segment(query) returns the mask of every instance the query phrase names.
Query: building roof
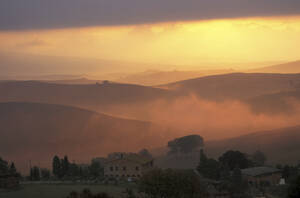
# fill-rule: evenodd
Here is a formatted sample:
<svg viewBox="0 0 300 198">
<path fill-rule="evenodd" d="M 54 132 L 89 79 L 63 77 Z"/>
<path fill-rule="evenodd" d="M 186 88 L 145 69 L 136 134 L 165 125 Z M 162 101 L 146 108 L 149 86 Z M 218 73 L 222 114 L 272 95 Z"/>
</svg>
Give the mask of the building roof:
<svg viewBox="0 0 300 198">
<path fill-rule="evenodd" d="M 257 176 L 266 175 L 274 173 L 277 173 L 282 172 L 280 170 L 272 167 L 255 167 L 251 168 L 243 169 L 241 170 L 243 175 L 253 176 L 253 177 Z"/>
<path fill-rule="evenodd" d="M 108 160 L 104 163 L 108 163 L 121 160 L 125 160 L 134 162 L 140 164 L 144 164 L 152 161 L 153 159 L 153 158 L 142 156 L 138 154 L 134 154 L 130 153 L 132 154 L 125 155 L 119 158 L 115 158 L 110 160 Z"/>
<path fill-rule="evenodd" d="M 107 158 L 103 157 L 95 157 L 97 158 L 93 158 L 92 161 L 93 162 L 97 162 L 101 164 L 104 164 L 107 160 Z"/>
</svg>

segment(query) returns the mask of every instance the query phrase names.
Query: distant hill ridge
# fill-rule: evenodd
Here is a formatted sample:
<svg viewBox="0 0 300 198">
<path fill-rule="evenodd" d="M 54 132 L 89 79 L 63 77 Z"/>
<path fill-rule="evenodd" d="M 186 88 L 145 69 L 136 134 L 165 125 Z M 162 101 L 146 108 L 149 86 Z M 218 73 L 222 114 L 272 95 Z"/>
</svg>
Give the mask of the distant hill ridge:
<svg viewBox="0 0 300 198">
<path fill-rule="evenodd" d="M 297 60 L 297 61 L 285 63 L 277 65 L 274 65 L 266 67 L 254 69 L 249 71 L 250 72 L 270 73 L 300 73 L 300 60 Z"/>
<path fill-rule="evenodd" d="M 284 163 L 282 164 L 291 163 L 298 163 L 300 159 L 300 125 L 286 128 L 277 129 L 265 131 L 261 131 L 238 137 L 217 141 L 212 141 L 206 142 L 206 149 L 209 155 L 216 157 L 221 155 L 225 150 L 239 150 L 250 154 L 255 152 L 257 150 L 263 151 L 267 155 L 269 163 Z"/>
<path fill-rule="evenodd" d="M 121 113 L 115 110 L 120 106 L 131 106 L 136 110 L 141 105 L 145 106 L 159 100 L 170 101 L 182 97 L 193 95 L 203 99 L 214 101 L 233 100 L 238 100 L 251 105 L 255 111 L 259 112 L 266 111 L 271 113 L 273 109 L 279 112 L 289 108 L 288 105 L 282 105 L 282 98 L 288 97 L 286 93 L 295 93 L 300 92 L 300 74 L 276 74 L 254 73 L 234 73 L 228 74 L 210 76 L 187 80 L 177 82 L 160 86 L 159 88 L 129 84 L 113 83 L 109 82 L 104 83 L 82 84 L 75 84 L 68 82 L 53 82 L 27 81 L 0 81 L 0 102 L 21 102 L 25 101 L 30 102 L 36 102 L 54 104 L 71 105 L 97 111 L 110 113 L 110 111 L 117 116 Z M 268 97 L 276 94 L 282 95 L 280 97 Z M 299 94 L 291 94 L 291 97 L 297 96 Z"/>
<path fill-rule="evenodd" d="M 115 104 L 124 104 L 148 101 L 160 97 L 164 97 L 168 95 L 168 91 L 156 88 L 148 87 L 137 85 L 113 83 L 83 84 L 64 84 L 34 81 L 11 81 L 9 82 L 0 82 L 0 102 L 17 101 L 38 102 L 56 104 L 68 104 L 78 106 L 91 106 Z"/>
<path fill-rule="evenodd" d="M 188 93 L 197 95 L 204 98 L 216 100 L 221 99 L 246 99 L 254 97 L 261 95 L 296 89 L 300 87 L 300 74 L 276 74 L 254 73 L 230 73 L 232 74 L 227 74 L 210 76 L 182 81 L 160 86 L 162 88 L 166 88 L 171 90 L 175 90 Z"/>
<path fill-rule="evenodd" d="M 215 141 L 206 141 L 204 148 L 205 153 L 210 157 L 217 159 L 225 152 L 229 150 L 237 150 L 251 155 L 258 150 L 263 152 L 267 157 L 267 164 L 271 164 L 273 165 L 280 164 L 298 164 L 300 159 L 300 124 L 299 126 L 277 129 L 265 131 L 261 131 L 233 138 Z M 190 169 L 195 167 L 199 162 L 199 153 L 192 154 L 175 158 L 171 158 L 165 155 L 169 149 L 166 147 L 159 147 L 161 148 L 154 149 L 155 155 L 158 156 L 156 162 L 157 165 L 164 168 L 179 168 Z"/>
</svg>

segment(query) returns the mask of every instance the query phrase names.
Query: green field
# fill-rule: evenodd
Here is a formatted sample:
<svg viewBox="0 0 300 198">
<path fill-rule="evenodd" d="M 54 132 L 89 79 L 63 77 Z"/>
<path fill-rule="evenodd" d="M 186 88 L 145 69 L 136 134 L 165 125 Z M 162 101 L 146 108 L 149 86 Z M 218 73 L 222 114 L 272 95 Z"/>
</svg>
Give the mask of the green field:
<svg viewBox="0 0 300 198">
<path fill-rule="evenodd" d="M 93 193 L 104 192 L 106 192 L 116 197 L 116 198 L 121 197 L 121 196 L 126 188 L 125 186 L 102 185 L 53 185 L 35 184 L 32 184 L 28 185 L 23 185 L 20 190 L 13 191 L 7 192 L 0 192 L 0 198 L 65 198 L 71 191 L 75 191 L 80 192 L 84 189 L 86 188 L 90 189 Z"/>
</svg>

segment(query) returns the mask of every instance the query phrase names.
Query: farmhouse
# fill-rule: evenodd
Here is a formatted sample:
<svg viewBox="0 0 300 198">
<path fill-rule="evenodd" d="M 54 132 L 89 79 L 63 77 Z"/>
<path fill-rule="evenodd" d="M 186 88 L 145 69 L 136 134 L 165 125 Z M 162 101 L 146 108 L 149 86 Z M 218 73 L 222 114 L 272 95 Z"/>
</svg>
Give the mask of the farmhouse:
<svg viewBox="0 0 300 198">
<path fill-rule="evenodd" d="M 264 185 L 275 185 L 279 184 L 281 177 L 282 179 L 282 174 L 280 170 L 275 168 L 269 167 L 255 167 L 251 168 L 244 169 L 240 170 L 242 171 L 243 178 L 251 185 L 257 186 Z"/>
<path fill-rule="evenodd" d="M 104 176 L 107 177 L 119 179 L 125 178 L 126 179 L 137 179 L 143 175 L 146 172 L 152 169 L 153 167 L 153 158 L 142 156 L 138 154 L 130 153 L 116 153 L 118 154 L 110 155 L 104 164 Z"/>
</svg>

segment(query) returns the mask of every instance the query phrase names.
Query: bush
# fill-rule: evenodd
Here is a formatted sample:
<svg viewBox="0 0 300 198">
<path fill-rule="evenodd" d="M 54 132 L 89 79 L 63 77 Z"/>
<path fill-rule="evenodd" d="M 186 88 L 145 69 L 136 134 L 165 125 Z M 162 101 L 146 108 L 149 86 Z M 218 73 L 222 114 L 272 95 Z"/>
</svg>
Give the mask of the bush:
<svg viewBox="0 0 300 198">
<path fill-rule="evenodd" d="M 300 176 L 292 182 L 288 189 L 288 197 L 291 198 L 299 198 L 300 196 Z"/>
<path fill-rule="evenodd" d="M 139 188 L 140 192 L 144 193 L 152 198 L 159 198 L 163 197 L 172 198 L 200 198 L 205 196 L 206 192 L 205 188 L 200 179 L 193 171 L 175 170 L 170 169 L 166 170 L 157 169 L 149 172 L 142 177 L 139 184 Z"/>
</svg>

